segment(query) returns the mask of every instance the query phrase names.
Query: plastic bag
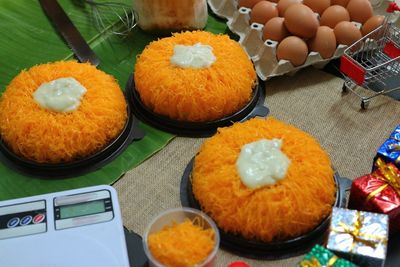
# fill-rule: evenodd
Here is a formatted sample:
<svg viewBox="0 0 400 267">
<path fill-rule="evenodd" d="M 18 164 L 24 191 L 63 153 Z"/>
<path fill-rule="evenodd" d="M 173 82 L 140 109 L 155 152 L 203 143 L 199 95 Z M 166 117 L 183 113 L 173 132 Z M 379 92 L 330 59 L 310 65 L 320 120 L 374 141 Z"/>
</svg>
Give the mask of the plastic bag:
<svg viewBox="0 0 400 267">
<path fill-rule="evenodd" d="M 207 0 L 134 0 L 134 8 L 138 16 L 138 23 L 141 29 L 145 31 L 158 32 L 169 32 L 178 31 L 186 29 L 203 29 L 206 25 L 208 16 L 207 5 Z"/>
</svg>

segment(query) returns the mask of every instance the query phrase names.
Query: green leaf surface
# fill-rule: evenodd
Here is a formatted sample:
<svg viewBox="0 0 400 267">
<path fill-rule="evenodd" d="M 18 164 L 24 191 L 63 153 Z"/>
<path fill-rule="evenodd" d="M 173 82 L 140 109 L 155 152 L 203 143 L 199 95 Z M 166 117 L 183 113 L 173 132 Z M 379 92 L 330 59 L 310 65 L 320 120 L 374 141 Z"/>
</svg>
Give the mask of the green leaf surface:
<svg viewBox="0 0 400 267">
<path fill-rule="evenodd" d="M 0 1 L 0 31 L 1 35 L 0 50 L 0 94 L 4 91 L 7 85 L 21 70 L 26 69 L 38 64 L 61 60 L 73 59 L 73 54 L 52 25 L 42 10 L 39 1 L 29 0 L 16 0 L 12 1 Z M 146 132 L 145 138 L 132 144 L 116 159 L 101 169 L 83 176 L 59 180 L 48 180 L 29 177 L 16 172 L 0 163 L 0 200 L 22 197 L 101 184 L 112 184 L 128 171 L 162 148 L 172 139 L 173 135 L 157 130 L 144 124 L 139 124 Z M 124 38 L 107 33 L 99 33 L 95 26 L 90 7 L 81 0 L 60 0 L 59 2 L 70 18 L 100 59 L 100 69 L 114 76 L 123 89 L 129 77 L 133 72 L 136 56 L 143 50 L 146 45 L 157 37 L 143 32 L 137 28 Z M 224 21 L 216 19 L 210 16 L 206 30 L 216 33 L 226 32 L 226 26 Z M 119 18 L 109 15 L 112 24 L 116 24 Z M 127 4 L 131 4 L 131 0 L 123 0 Z"/>
</svg>

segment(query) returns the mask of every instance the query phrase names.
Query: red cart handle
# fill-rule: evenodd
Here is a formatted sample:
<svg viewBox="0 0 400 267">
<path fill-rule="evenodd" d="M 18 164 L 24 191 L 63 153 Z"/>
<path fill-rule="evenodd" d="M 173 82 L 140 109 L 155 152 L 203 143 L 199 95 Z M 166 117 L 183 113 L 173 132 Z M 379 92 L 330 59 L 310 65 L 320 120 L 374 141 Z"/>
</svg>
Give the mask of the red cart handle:
<svg viewBox="0 0 400 267">
<path fill-rule="evenodd" d="M 400 7 L 394 2 L 390 2 L 392 3 L 389 3 L 389 5 L 386 11 L 388 13 L 394 13 L 394 11 L 400 11 Z"/>
</svg>

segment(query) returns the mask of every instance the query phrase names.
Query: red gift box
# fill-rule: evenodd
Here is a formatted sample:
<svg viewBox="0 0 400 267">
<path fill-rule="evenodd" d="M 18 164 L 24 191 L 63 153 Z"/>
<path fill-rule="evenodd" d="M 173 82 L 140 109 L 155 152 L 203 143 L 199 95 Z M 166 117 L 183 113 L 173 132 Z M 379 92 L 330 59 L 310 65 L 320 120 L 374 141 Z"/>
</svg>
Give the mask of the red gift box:
<svg viewBox="0 0 400 267">
<path fill-rule="evenodd" d="M 349 203 L 349 208 L 354 209 L 372 212 L 383 213 L 388 215 L 390 220 L 390 231 L 395 232 L 400 230 L 400 172 L 394 164 L 390 163 L 386 164 L 382 159 L 378 158 L 375 164 L 377 168 L 373 173 L 355 179 L 352 184 Z"/>
</svg>

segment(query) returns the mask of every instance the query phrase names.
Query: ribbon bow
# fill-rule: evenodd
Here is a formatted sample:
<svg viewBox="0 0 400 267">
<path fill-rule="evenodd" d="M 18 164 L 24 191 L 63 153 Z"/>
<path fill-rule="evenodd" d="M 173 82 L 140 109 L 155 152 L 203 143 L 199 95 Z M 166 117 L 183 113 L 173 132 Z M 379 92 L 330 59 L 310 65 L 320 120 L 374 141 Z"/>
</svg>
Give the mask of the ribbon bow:
<svg viewBox="0 0 400 267">
<path fill-rule="evenodd" d="M 339 258 L 335 255 L 333 256 L 332 256 L 326 265 L 322 265 L 316 257 L 312 257 L 311 260 L 304 260 L 301 262 L 300 263 L 300 267 L 332 267 L 338 259 Z"/>
<path fill-rule="evenodd" d="M 381 192 L 389 186 L 391 186 L 398 196 L 400 196 L 400 176 L 398 172 L 394 166 L 390 164 L 386 164 L 381 158 L 378 158 L 376 162 L 376 166 L 378 167 L 379 171 L 374 171 L 373 176 L 385 182 L 385 184 L 381 186 L 380 187 L 369 194 L 366 200 L 366 203 L 370 201 L 370 200 Z"/>
<path fill-rule="evenodd" d="M 348 234 L 352 236 L 353 240 L 353 242 L 350 251 L 352 252 L 354 248 L 357 243 L 361 243 L 365 246 L 376 248 L 377 244 L 381 242 L 387 243 L 387 238 L 385 237 L 361 233 L 361 230 L 363 226 L 363 218 L 361 215 L 360 211 L 356 211 L 357 217 L 356 221 L 353 228 L 350 227 L 344 223 L 340 222 L 339 224 L 343 229 L 344 230 L 338 229 L 334 229 L 332 230 L 338 233 Z M 374 240 L 369 240 L 369 239 L 373 239 Z"/>
</svg>

